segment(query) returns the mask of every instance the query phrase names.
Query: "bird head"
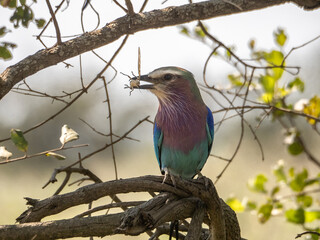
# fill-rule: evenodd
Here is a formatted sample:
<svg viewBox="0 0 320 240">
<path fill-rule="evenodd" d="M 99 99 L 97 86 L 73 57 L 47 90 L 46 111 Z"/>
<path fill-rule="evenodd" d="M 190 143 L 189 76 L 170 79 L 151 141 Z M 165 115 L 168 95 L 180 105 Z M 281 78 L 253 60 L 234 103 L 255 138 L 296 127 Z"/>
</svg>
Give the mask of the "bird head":
<svg viewBox="0 0 320 240">
<path fill-rule="evenodd" d="M 149 83 L 150 84 L 143 84 L 136 88 L 149 90 L 156 95 L 160 102 L 165 103 L 169 101 L 174 101 L 174 99 L 185 97 L 189 97 L 194 98 L 203 102 L 198 88 L 196 82 L 192 73 L 184 69 L 177 67 L 169 66 L 171 67 L 165 67 L 159 68 L 153 71 L 146 75 L 142 75 L 139 77 L 134 77 L 133 80 L 139 79 L 141 81 Z"/>
</svg>

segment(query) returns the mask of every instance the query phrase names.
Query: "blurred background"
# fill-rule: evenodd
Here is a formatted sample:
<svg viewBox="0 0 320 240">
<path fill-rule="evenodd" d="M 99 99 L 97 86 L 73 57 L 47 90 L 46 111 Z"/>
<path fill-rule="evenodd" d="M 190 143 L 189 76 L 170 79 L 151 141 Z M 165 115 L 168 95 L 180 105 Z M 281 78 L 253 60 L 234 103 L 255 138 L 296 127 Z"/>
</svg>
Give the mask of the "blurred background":
<svg viewBox="0 0 320 240">
<path fill-rule="evenodd" d="M 79 151 L 83 156 L 105 145 L 110 140 L 93 132 L 80 118 L 92 125 L 96 129 L 105 133 L 109 133 L 108 112 L 102 82 L 98 81 L 84 96 L 64 112 L 41 127 L 25 135 L 29 143 L 29 152 L 33 153 L 59 147 L 60 128 L 66 123 L 80 134 L 80 138 L 76 143 L 88 143 L 89 147 L 63 151 L 66 161 L 59 161 L 44 157 L 30 159 L 10 164 L 0 165 L 0 224 L 14 224 L 16 219 L 26 208 L 24 197 L 42 199 L 50 196 L 56 190 L 65 175 L 59 174 L 57 183 L 42 189 L 55 168 L 68 165 L 77 160 Z M 153 121 L 158 105 L 157 99 L 149 92 L 136 90 L 129 94 L 130 89 L 124 89 L 124 85 L 129 83 L 128 78 L 120 73 L 137 74 L 138 47 L 141 47 L 141 73 L 145 74 L 159 67 L 172 65 L 182 67 L 192 72 L 199 83 L 203 83 L 202 69 L 211 50 L 207 45 L 181 34 L 179 27 L 168 27 L 136 33 L 129 38 L 125 46 L 112 64 L 117 70 L 117 75 L 109 87 L 110 100 L 112 112 L 113 132 L 120 136 L 148 114 Z M 284 47 L 286 52 L 320 35 L 320 10 L 305 11 L 291 3 L 265 9 L 203 21 L 210 32 L 227 46 L 234 45 L 236 54 L 242 58 L 249 58 L 248 42 L 252 39 L 256 40 L 256 45 L 263 49 L 271 49 L 275 46 L 273 33 L 279 26 L 287 32 L 288 40 Z M 243 143 L 238 154 L 216 186 L 221 197 L 225 199 L 231 196 L 244 197 L 256 197 L 247 188 L 247 180 L 259 173 L 270 175 L 273 166 L 282 158 L 288 166 L 295 166 L 299 169 L 307 168 L 312 175 L 320 171 L 306 159 L 305 154 L 293 158 L 287 151 L 283 144 L 283 133 L 280 126 L 268 119 L 258 129 L 256 133 L 262 144 L 266 160 L 261 161 L 261 153 L 253 135 L 246 129 Z M 11 128 L 27 129 L 46 119 L 62 108 L 64 104 L 45 98 L 32 97 L 11 92 L 0 101 L 0 140 L 9 137 Z M 125 178 L 146 175 L 160 175 L 159 168 L 153 151 L 152 138 L 152 124 L 145 122 L 129 135 L 139 141 L 124 140 L 115 145 L 117 167 L 119 178 Z M 61 63 L 41 71 L 25 80 L 36 90 L 53 94 L 59 94 L 63 91 L 70 92 L 81 88 L 80 77 L 79 56 L 65 61 L 74 67 L 67 68 Z M 305 90 L 303 94 L 297 94 L 296 98 L 310 97 L 320 92 L 320 41 L 318 40 L 292 53 L 287 61 L 288 65 L 301 66 L 300 76 L 305 82 Z M 294 225 L 286 222 L 284 218 L 274 218 L 265 224 L 258 223 L 256 215 L 241 212 L 238 216 L 243 237 L 250 239 L 293 239 L 300 230 Z M 44 47 L 34 38 L 41 31 L 32 23 L 28 29 L 20 28 L 7 34 L 4 39 L 18 44 L 11 60 L 0 62 L 0 72 Z M 224 122 L 216 134 L 212 153 L 225 157 L 232 157 L 240 136 L 240 117 Z M 80 18 L 82 5 L 82 1 L 70 1 L 69 5 L 57 17 L 62 36 L 70 36 L 82 33 Z M 90 169 L 106 182 L 115 178 L 111 150 L 107 149 L 84 162 L 84 166 Z M 208 81 L 218 87 L 225 87 L 229 84 L 227 75 L 236 71 L 223 61 L 212 59 L 208 65 L 207 76 Z M 82 70 L 85 83 L 89 83 L 106 64 L 89 51 L 82 55 Z M 92 1 L 92 5 L 100 12 L 100 27 L 125 14 L 111 1 Z M 214 181 L 226 163 L 218 159 L 210 157 L 201 173 Z M 301 119 L 304 139 L 315 156 L 320 154 L 319 139 L 312 135 L 309 127 L 304 124 L 305 120 Z M 97 23 L 97 16 L 89 6 L 83 13 L 85 31 L 92 31 Z M 104 59 L 108 60 L 122 41 L 120 40 L 96 50 Z M 49 20 L 49 13 L 44 1 L 40 1 L 32 7 L 36 16 Z M 9 9 L 0 8 L 0 23 L 14 29 L 9 20 L 12 13 Z M 164 4 L 150 2 L 145 11 L 175 5 L 174 1 L 168 1 Z M 202 96 L 209 107 L 214 111 L 219 109 L 208 95 L 202 91 Z M 18 152 L 10 141 L 0 143 L 17 156 L 23 155 Z M 146 194 L 136 194 L 128 196 L 120 196 L 121 199 L 150 199 Z M 71 216 L 80 209 L 71 209 L 64 213 L 44 220 Z M 43 37 L 44 41 L 49 48 L 55 44 L 55 38 Z M 254 125 L 257 113 L 253 112 L 246 119 Z M 54 28 L 51 24 L 44 35 L 55 36 Z M 104 74 L 109 81 L 116 73 L 111 69 Z M 213 115 L 216 122 L 222 119 L 223 113 Z M 64 192 L 71 191 L 79 186 L 73 185 L 64 189 Z M 196 22 L 183 25 L 193 29 Z M 115 237 L 111 239 L 132 239 L 133 237 Z M 134 239 L 146 239 L 146 236 L 141 236 Z M 103 198 L 100 203 L 110 201 Z M 80 176 L 73 176 L 75 181 Z M 83 211 L 88 206 L 82 206 Z"/>
</svg>

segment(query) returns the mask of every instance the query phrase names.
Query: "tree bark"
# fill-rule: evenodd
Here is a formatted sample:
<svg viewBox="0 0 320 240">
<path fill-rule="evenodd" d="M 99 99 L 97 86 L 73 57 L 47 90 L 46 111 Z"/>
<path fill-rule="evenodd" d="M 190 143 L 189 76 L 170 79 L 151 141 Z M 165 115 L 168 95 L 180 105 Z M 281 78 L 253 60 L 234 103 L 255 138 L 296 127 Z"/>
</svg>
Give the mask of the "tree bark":
<svg viewBox="0 0 320 240">
<path fill-rule="evenodd" d="M 192 218 L 188 234 L 189 239 L 204 233 L 201 224 L 203 222 L 210 226 L 211 239 L 218 240 L 240 240 L 240 228 L 235 214 L 222 199 L 220 199 L 212 184 L 205 185 L 199 180 L 188 180 L 176 179 L 176 185 L 175 187 L 170 184 L 162 184 L 163 177 L 153 176 L 145 176 L 141 177 L 118 180 L 84 186 L 73 192 L 53 196 L 40 201 L 38 200 L 28 199 L 28 204 L 32 206 L 22 214 L 17 221 L 23 224 L 0 226 L 0 239 L 48 239 L 80 237 L 113 235 L 114 234 L 137 235 L 154 229 L 170 221 Z M 135 207 L 130 208 L 121 213 L 82 218 L 78 217 L 63 220 L 44 222 L 39 222 L 44 217 L 59 213 L 69 208 L 93 201 L 103 197 L 121 193 L 138 192 L 149 192 L 147 191 L 162 192 L 153 198 Z"/>
<path fill-rule="evenodd" d="M 308 10 L 317 9 L 320 5 L 319 0 L 307 0 L 309 1 L 295 0 L 290 1 L 282 0 L 274 0 L 270 1 L 258 0 L 234 0 L 230 1 L 220 0 L 216 0 L 178 6 L 168 7 L 163 9 L 121 17 L 108 24 L 104 27 L 95 31 L 90 32 L 56 46 L 46 49 L 41 50 L 34 54 L 27 57 L 16 64 L 7 68 L 4 72 L 0 74 L 0 100 L 11 90 L 13 86 L 25 78 L 34 74 L 41 70 L 59 63 L 65 60 L 79 55 L 86 52 L 108 44 L 127 34 L 133 34 L 137 32 L 149 29 L 171 26 L 198 20 L 202 20 L 232 14 L 260 9 L 281 4 L 288 2 L 292 2 Z"/>
</svg>

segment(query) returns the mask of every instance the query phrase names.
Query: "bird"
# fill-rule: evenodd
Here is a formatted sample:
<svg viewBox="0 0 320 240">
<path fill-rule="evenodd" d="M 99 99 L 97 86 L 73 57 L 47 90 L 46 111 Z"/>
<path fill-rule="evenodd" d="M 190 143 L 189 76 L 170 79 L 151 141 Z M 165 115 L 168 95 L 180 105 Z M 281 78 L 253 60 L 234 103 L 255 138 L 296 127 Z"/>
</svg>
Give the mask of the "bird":
<svg viewBox="0 0 320 240">
<path fill-rule="evenodd" d="M 196 175 L 201 176 L 200 172 L 204 166 L 211 151 L 214 137 L 214 121 L 212 113 L 208 106 L 207 107 L 202 98 L 193 74 L 183 68 L 172 66 L 157 68 L 148 74 L 134 77 L 130 80 L 139 80 L 148 84 L 139 84 L 133 88 L 136 88 L 148 90 L 158 98 L 159 104 L 158 110 L 154 120 L 153 135 L 154 150 L 162 174 L 165 175 L 164 181 L 169 174 L 174 184 L 174 177 L 180 177 L 184 179 L 193 179 Z"/>
</svg>

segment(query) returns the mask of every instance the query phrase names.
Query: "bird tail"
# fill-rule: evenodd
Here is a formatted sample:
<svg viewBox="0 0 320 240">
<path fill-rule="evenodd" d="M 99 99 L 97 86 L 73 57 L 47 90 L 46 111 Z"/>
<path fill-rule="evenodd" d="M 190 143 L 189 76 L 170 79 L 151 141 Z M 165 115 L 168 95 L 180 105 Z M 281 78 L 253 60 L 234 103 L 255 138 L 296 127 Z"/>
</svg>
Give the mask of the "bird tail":
<svg viewBox="0 0 320 240">
<path fill-rule="evenodd" d="M 172 238 L 175 230 L 175 236 L 176 240 L 178 240 L 179 234 L 179 222 L 178 220 L 174 220 L 174 221 L 170 223 L 170 227 L 169 240 L 172 240 Z"/>
</svg>

